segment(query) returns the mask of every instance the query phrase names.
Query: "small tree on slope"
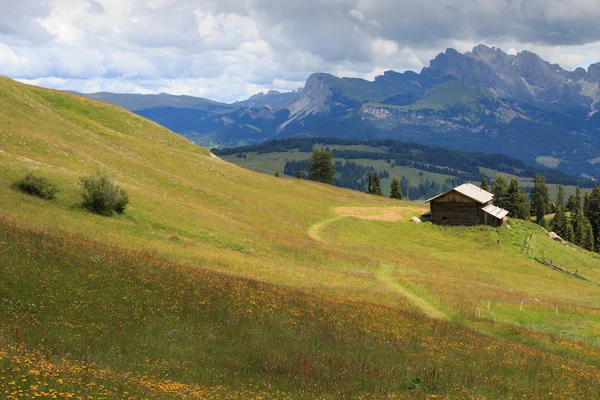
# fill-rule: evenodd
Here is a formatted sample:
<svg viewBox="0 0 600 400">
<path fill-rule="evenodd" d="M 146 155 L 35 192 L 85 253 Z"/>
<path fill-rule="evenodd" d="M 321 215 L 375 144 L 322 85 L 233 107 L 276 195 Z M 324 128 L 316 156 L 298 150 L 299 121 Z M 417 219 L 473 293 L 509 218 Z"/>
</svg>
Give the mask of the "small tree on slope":
<svg viewBox="0 0 600 400">
<path fill-rule="evenodd" d="M 403 199 L 403 195 L 399 180 L 397 178 L 393 178 L 392 182 L 390 186 L 390 198 L 401 200 Z"/>
<path fill-rule="evenodd" d="M 550 203 L 548 187 L 547 188 L 545 177 L 540 174 L 536 174 L 534 178 L 534 187 L 532 193 L 532 199 L 531 204 L 532 208 L 532 212 L 536 217 L 536 222 L 542 226 L 546 226 L 544 215 L 550 210 Z"/>
<path fill-rule="evenodd" d="M 308 175 L 310 180 L 331 184 L 333 185 L 335 173 L 332 154 L 323 150 L 315 150 L 312 154 L 308 164 Z"/>
</svg>

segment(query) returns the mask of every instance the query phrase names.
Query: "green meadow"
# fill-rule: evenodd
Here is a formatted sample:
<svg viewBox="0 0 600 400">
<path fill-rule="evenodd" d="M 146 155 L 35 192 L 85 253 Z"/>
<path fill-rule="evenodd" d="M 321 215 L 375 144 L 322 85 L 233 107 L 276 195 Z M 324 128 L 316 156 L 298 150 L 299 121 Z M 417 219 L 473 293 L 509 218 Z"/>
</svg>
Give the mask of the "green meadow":
<svg viewBox="0 0 600 400">
<path fill-rule="evenodd" d="M 422 204 L 386 199 L 303 180 L 272 177 L 286 153 L 254 161 L 255 154 L 233 161 L 272 163 L 260 173 L 236 166 L 155 124 L 117 107 L 59 92 L 27 86 L 0 77 L 0 399 L 43 398 L 473 398 L 588 399 L 600 393 L 600 287 L 541 265 L 534 258 L 547 260 L 600 283 L 600 255 L 572 246 L 565 246 L 548 239 L 547 232 L 528 221 L 511 220 L 501 228 L 451 228 L 409 222 L 428 208 Z M 123 215 L 100 217 L 81 208 L 79 178 L 99 171 L 108 174 L 129 192 L 130 203 Z M 31 171 L 50 180 L 61 188 L 55 200 L 45 200 L 16 191 L 11 184 Z"/>
</svg>

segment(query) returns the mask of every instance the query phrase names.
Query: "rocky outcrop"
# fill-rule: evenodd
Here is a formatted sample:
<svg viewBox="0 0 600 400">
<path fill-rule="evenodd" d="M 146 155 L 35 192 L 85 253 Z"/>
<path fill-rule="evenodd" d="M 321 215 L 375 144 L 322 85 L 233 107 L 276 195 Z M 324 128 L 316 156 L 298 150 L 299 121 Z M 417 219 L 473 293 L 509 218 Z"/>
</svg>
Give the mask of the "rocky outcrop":
<svg viewBox="0 0 600 400">
<path fill-rule="evenodd" d="M 550 238 L 564 245 L 567 245 L 568 243 L 568 242 L 562 239 L 559 235 L 554 232 L 549 232 L 548 235 Z"/>
<path fill-rule="evenodd" d="M 600 62 L 595 64 L 591 64 L 588 69 L 587 75 L 587 79 L 589 82 L 596 83 L 600 83 Z"/>
</svg>

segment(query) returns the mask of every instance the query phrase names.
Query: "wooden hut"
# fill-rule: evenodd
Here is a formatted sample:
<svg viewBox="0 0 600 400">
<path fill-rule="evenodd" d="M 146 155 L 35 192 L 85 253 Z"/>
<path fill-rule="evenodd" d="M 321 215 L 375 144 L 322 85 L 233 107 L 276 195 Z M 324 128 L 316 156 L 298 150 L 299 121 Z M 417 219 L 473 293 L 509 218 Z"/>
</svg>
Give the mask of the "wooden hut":
<svg viewBox="0 0 600 400">
<path fill-rule="evenodd" d="M 467 183 L 427 200 L 426 203 L 430 203 L 431 211 L 431 219 L 434 224 L 443 225 L 451 225 L 455 226 L 460 225 L 470 226 L 477 225 L 487 225 L 495 227 L 501 226 L 504 218 L 509 212 L 493 205 L 493 194 L 486 191 L 472 184 Z"/>
</svg>

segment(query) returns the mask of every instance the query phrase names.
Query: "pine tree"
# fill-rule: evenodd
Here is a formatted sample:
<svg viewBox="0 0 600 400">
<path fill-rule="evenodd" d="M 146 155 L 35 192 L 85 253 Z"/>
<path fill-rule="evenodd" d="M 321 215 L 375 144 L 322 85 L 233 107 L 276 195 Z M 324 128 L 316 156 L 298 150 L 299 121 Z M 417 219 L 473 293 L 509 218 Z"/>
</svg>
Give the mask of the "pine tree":
<svg viewBox="0 0 600 400">
<path fill-rule="evenodd" d="M 499 175 L 494 182 L 491 188 L 491 191 L 494 196 L 494 205 L 502 208 L 506 208 L 506 195 L 508 188 L 508 181 L 503 175 Z"/>
<path fill-rule="evenodd" d="M 371 190 L 372 188 L 372 194 L 380 196 L 383 196 L 380 180 L 376 171 L 373 171 L 372 178 L 372 185 Z"/>
<path fill-rule="evenodd" d="M 555 205 L 556 209 L 555 215 L 552 220 L 551 227 L 560 237 L 565 238 L 567 227 L 568 221 L 566 215 L 566 210 L 564 200 L 565 192 L 564 194 L 564 189 L 561 184 L 558 189 L 558 192 Z"/>
<path fill-rule="evenodd" d="M 585 217 L 588 218 L 589 218 L 590 203 L 590 195 L 587 191 L 584 195 L 583 202 L 583 212 Z"/>
<path fill-rule="evenodd" d="M 568 221 L 565 234 L 563 238 L 563 239 L 573 243 L 575 242 L 575 236 L 572 223 Z"/>
<path fill-rule="evenodd" d="M 579 186 L 577 186 L 575 194 L 570 196 L 567 202 L 566 208 L 569 212 L 573 213 L 576 212 L 577 208 L 581 202 L 581 191 Z"/>
<path fill-rule="evenodd" d="M 593 230 L 596 237 L 600 238 L 600 186 L 596 186 L 592 191 L 588 202 L 587 216 L 589 220 L 592 225 Z M 597 249 L 600 249 L 600 240 L 598 240 L 596 244 Z"/>
<path fill-rule="evenodd" d="M 302 175 L 300 170 L 298 170 L 297 175 L 297 179 L 302 179 Z"/>
<path fill-rule="evenodd" d="M 583 204 L 582 202 L 580 188 L 577 186 L 576 191 L 574 198 L 574 203 L 572 206 L 574 207 L 574 211 L 571 217 L 571 222 L 573 226 L 574 235 L 573 242 L 576 244 L 583 246 L 585 239 L 586 234 L 585 225 L 585 221 L 586 219 L 583 214 Z"/>
<path fill-rule="evenodd" d="M 594 234 L 591 223 L 588 219 L 584 219 L 584 237 L 581 246 L 586 249 L 590 251 L 594 251 Z"/>
<path fill-rule="evenodd" d="M 369 194 L 373 194 L 373 171 L 369 171 L 368 175 L 367 188 L 367 193 Z"/>
<path fill-rule="evenodd" d="M 586 235 L 585 224 L 585 220 L 586 220 L 583 216 L 582 209 L 578 209 L 572 219 L 572 223 L 574 235 L 573 242 L 576 244 L 583 246 L 585 239 Z"/>
<path fill-rule="evenodd" d="M 331 184 L 333 184 L 335 173 L 332 154 L 323 150 L 314 150 L 311 156 L 308 165 L 308 175 L 310 180 Z"/>
<path fill-rule="evenodd" d="M 520 186 L 516 178 L 513 178 L 510 183 L 506 192 L 505 197 L 505 203 L 504 205 L 507 211 L 509 211 L 511 217 L 519 219 L 528 219 L 530 215 L 529 210 L 530 206 L 528 197 L 524 191 Z"/>
<path fill-rule="evenodd" d="M 397 178 L 393 178 L 392 182 L 390 186 L 390 198 L 401 200 L 403 199 L 403 195 L 399 180 Z"/>
<path fill-rule="evenodd" d="M 279 177 L 280 176 L 278 172 L 276 171 L 274 175 L 275 177 Z"/>
<path fill-rule="evenodd" d="M 490 190 L 486 178 L 483 178 L 481 184 L 480 188 L 483 190 L 487 191 L 489 192 Z"/>
<path fill-rule="evenodd" d="M 549 193 L 545 178 L 542 174 L 536 174 L 534 177 L 534 187 L 532 193 L 532 199 L 531 203 L 532 211 L 536 218 L 536 222 L 540 225 L 545 226 L 546 222 L 544 217 L 546 213 L 550 210 L 550 204 Z"/>
</svg>

